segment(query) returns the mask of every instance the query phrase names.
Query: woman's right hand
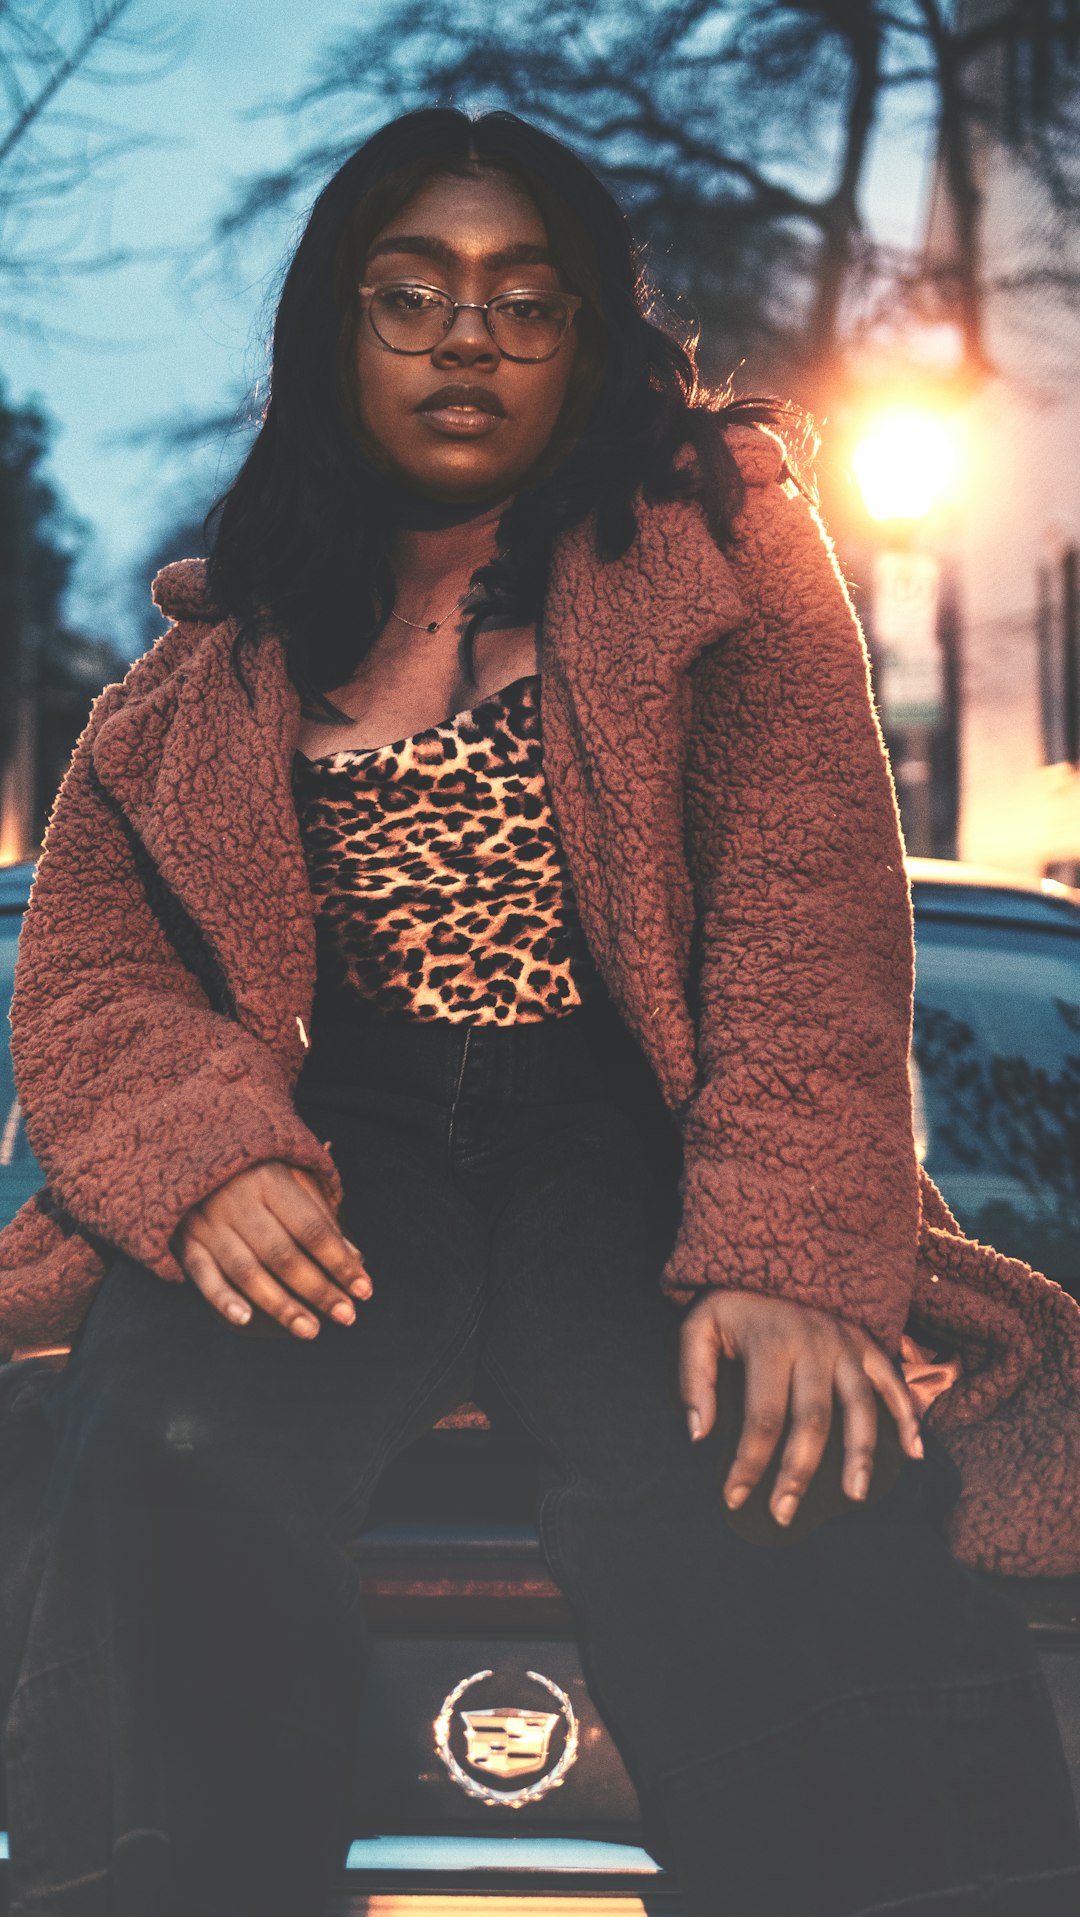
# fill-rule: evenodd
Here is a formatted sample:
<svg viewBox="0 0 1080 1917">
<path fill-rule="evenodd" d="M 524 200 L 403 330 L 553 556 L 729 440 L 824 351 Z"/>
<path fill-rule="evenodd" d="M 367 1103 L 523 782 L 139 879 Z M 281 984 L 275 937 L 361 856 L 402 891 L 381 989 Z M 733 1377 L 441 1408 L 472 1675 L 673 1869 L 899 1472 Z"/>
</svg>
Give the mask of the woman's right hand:
<svg viewBox="0 0 1080 1917">
<path fill-rule="evenodd" d="M 342 1233 L 316 1176 L 281 1160 L 264 1160 L 237 1173 L 204 1200 L 187 1210 L 169 1244 L 187 1275 L 217 1310 L 236 1324 L 249 1321 L 255 1304 L 299 1337 L 315 1337 L 320 1323 L 310 1307 L 326 1312 L 344 1324 L 356 1321 L 349 1294 L 368 1299 L 373 1288 L 359 1251 Z"/>
</svg>

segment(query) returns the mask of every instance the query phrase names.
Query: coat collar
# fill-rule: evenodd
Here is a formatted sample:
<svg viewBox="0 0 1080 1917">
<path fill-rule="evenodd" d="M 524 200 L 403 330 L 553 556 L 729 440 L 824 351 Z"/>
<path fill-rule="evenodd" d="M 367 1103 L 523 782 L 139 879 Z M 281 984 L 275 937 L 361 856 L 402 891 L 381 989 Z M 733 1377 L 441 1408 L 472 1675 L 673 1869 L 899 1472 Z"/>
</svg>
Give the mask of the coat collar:
<svg viewBox="0 0 1080 1917">
<path fill-rule="evenodd" d="M 587 936 L 614 996 L 644 1036 L 662 1001 L 676 1008 L 693 1053 L 684 986 L 690 931 L 690 893 L 670 897 L 671 856 L 682 853 L 680 784 L 689 710 L 688 670 L 704 648 L 745 617 L 745 604 L 696 502 L 646 503 L 637 495 L 638 533 L 623 557 L 602 565 L 595 555 L 593 516 L 558 536 L 540 625 L 541 707 L 546 772 Z M 226 972 L 240 1020 L 266 1042 L 295 1044 L 296 1015 L 310 1008 L 315 973 L 314 912 L 297 908 L 311 897 L 290 783 L 300 721 L 299 697 L 287 674 L 283 641 L 274 633 L 239 656 L 254 699 L 251 706 L 230 664 L 236 621 L 218 618 L 207 591 L 205 561 L 190 559 L 163 568 L 152 583 L 155 601 L 166 615 L 193 626 L 191 647 L 160 684 L 120 706 L 101 726 L 92 744 L 95 770 Z M 689 1094 L 688 1065 L 653 1059 L 673 1101 Z M 667 918 L 672 938 L 662 947 L 637 932 Z"/>
</svg>

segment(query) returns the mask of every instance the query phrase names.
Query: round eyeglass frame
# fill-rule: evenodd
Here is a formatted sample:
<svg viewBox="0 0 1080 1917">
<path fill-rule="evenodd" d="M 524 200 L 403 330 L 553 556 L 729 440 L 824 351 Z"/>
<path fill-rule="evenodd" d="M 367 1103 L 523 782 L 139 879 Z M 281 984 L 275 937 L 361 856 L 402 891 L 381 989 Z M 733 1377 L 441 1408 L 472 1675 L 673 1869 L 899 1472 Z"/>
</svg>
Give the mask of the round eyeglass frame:
<svg viewBox="0 0 1080 1917">
<path fill-rule="evenodd" d="M 379 331 L 372 316 L 372 329 L 383 344 L 392 352 L 413 356 L 432 352 L 452 329 L 460 309 L 483 311 L 486 330 L 502 356 L 518 363 L 538 364 L 547 362 L 559 352 L 584 298 L 558 289 L 524 287 L 511 289 L 484 303 L 454 301 L 443 289 L 418 281 L 393 281 L 383 285 L 359 284 L 357 290 L 361 296 L 363 307 L 367 310 L 375 293 L 403 287 L 408 287 L 434 293 L 449 304 L 450 314 L 439 338 L 427 346 L 410 348 L 392 345 Z M 490 308 L 507 299 L 519 298 L 525 293 L 536 294 L 541 292 L 558 298 L 567 307 L 567 319 L 560 338 L 551 352 L 538 356 L 528 356 L 506 352 L 495 338 L 491 325 Z"/>
</svg>

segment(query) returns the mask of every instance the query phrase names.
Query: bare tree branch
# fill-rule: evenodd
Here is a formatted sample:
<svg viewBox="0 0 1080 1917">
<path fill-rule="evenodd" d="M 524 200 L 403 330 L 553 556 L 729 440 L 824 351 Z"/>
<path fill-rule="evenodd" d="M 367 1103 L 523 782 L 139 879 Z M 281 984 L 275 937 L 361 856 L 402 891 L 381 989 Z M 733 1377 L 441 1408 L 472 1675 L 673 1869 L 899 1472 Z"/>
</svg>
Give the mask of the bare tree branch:
<svg viewBox="0 0 1080 1917">
<path fill-rule="evenodd" d="M 377 125 L 421 105 L 510 108 L 569 142 L 618 195 L 652 258 L 663 259 L 665 289 L 693 315 L 705 356 L 719 367 L 780 368 L 788 388 L 814 404 L 852 341 L 887 321 L 956 315 L 970 372 L 987 372 L 985 304 L 998 283 L 984 265 L 978 143 L 1000 136 L 1001 102 L 987 97 L 980 66 L 992 49 L 1035 48 L 1038 79 L 1025 95 L 1023 138 L 1012 149 L 1062 223 L 1080 222 L 1080 202 L 1069 161 L 1067 132 L 1068 0 L 1006 0 L 976 27 L 951 0 L 575 0 L 523 0 L 493 28 L 488 0 L 460 0 L 452 13 L 433 13 L 428 0 L 389 0 L 378 18 L 333 34 L 294 93 L 253 107 L 250 118 L 311 116 L 315 138 L 298 141 L 294 162 L 245 181 L 216 221 L 209 248 L 190 249 L 188 272 L 207 275 L 261 219 L 283 220 Z M 948 261 L 924 262 L 920 241 L 899 251 L 868 230 L 865 203 L 870 163 L 886 105 L 911 102 L 907 125 L 936 153 L 955 238 Z M 1042 287 L 1051 293 L 1061 262 L 1051 260 Z"/>
<path fill-rule="evenodd" d="M 132 153 L 145 152 L 150 136 L 143 130 L 122 130 L 86 110 L 87 87 L 98 93 L 160 77 L 174 67 L 181 42 L 175 27 L 128 27 L 138 0 L 53 0 L 44 6 L 29 0 L 5 0 L 0 6 L 0 92 L 8 110 L 0 115 L 0 282 L 11 294 L 25 299 L 37 283 L 57 280 L 65 273 L 103 272 L 140 258 L 165 258 L 160 248 L 143 254 L 128 250 L 78 254 L 87 234 L 87 192 L 98 193 L 111 168 Z M 60 333 L 31 314 L 25 330 L 59 341 Z M 103 64 L 109 54 L 122 62 L 119 67 Z M 8 325 L 18 323 L 9 311 Z"/>
<path fill-rule="evenodd" d="M 132 0 L 106 0 L 99 15 L 92 10 L 80 36 L 69 50 L 64 52 L 50 39 L 47 44 L 52 58 L 50 70 L 34 95 L 27 99 L 11 125 L 0 138 L 0 168 L 4 164 L 35 122 L 42 118 L 57 93 L 75 74 L 83 69 L 92 50 L 106 37 L 132 4 Z"/>
</svg>

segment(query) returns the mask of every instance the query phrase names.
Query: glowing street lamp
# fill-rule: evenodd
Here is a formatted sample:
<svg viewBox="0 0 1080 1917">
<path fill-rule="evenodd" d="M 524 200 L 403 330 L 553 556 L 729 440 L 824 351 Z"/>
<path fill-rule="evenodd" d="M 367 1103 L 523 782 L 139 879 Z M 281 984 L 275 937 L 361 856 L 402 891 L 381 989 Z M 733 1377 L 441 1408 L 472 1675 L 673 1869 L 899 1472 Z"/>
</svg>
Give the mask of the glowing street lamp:
<svg viewBox="0 0 1080 1917">
<path fill-rule="evenodd" d="M 856 446 L 851 461 L 867 510 L 878 521 L 915 522 L 925 520 L 935 509 L 955 497 L 959 467 L 958 449 L 954 430 L 945 419 L 926 410 L 910 406 L 897 406 L 879 416 Z"/>
</svg>

